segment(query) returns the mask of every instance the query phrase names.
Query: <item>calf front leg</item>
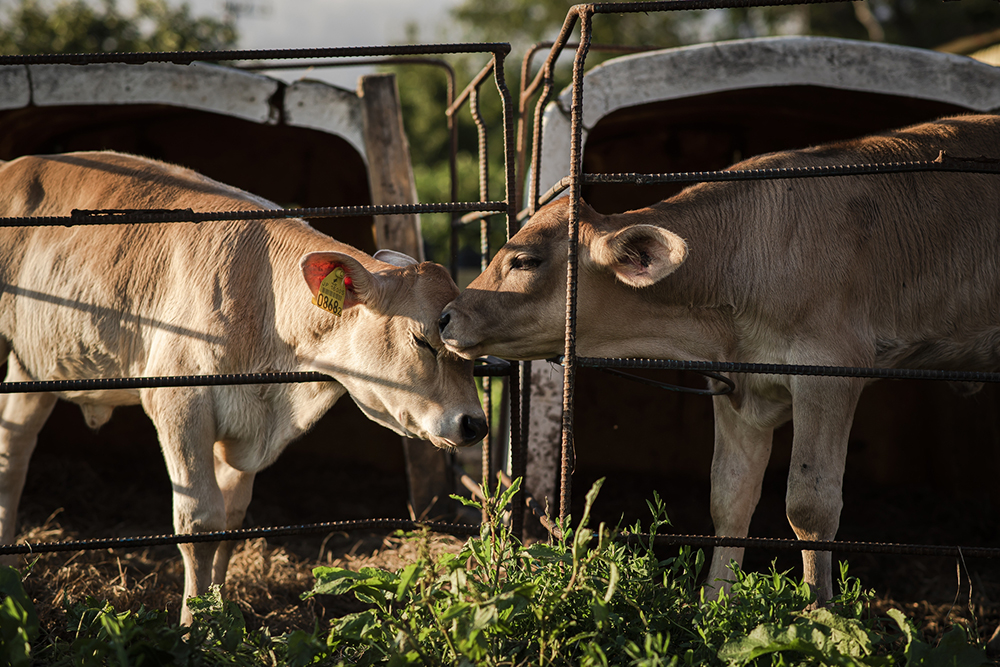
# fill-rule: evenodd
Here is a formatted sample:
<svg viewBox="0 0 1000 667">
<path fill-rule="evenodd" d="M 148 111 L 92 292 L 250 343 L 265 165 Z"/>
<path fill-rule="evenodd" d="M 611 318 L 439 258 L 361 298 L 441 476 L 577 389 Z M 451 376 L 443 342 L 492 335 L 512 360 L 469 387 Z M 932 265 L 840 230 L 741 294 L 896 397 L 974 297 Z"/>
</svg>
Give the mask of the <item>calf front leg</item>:
<svg viewBox="0 0 1000 667">
<path fill-rule="evenodd" d="M 854 414 L 864 381 L 857 379 L 810 377 L 797 377 L 792 380 L 794 434 L 786 497 L 786 515 L 797 537 L 802 540 L 832 540 L 836 537 L 842 506 L 842 484 L 849 436 Z M 816 604 L 823 604 L 832 597 L 832 554 L 828 551 L 803 551 L 803 578 L 816 591 Z"/>
<path fill-rule="evenodd" d="M 12 544 L 16 536 L 16 517 L 30 459 L 37 442 L 37 436 L 58 400 L 52 393 L 24 393 L 0 395 L 0 543 Z M 5 382 L 15 382 L 32 380 L 12 353 L 8 358 L 8 369 Z M 2 561 L 6 564 L 17 563 L 15 556 L 5 556 Z"/>
<path fill-rule="evenodd" d="M 715 445 L 711 473 L 711 513 L 717 536 L 746 537 L 753 512 L 760 497 L 762 481 L 771 450 L 773 429 L 759 427 L 748 422 L 735 410 L 729 396 L 715 396 L 714 401 L 715 429 Z M 714 589 L 706 592 L 715 597 L 719 590 L 729 590 L 729 582 L 734 577 L 729 567 L 731 560 L 741 565 L 745 549 L 733 547 L 715 547 L 713 551 L 706 586 Z"/>
<path fill-rule="evenodd" d="M 144 391 L 142 395 L 143 406 L 155 424 L 173 489 L 173 519 L 175 532 L 179 534 L 220 531 L 227 527 L 225 497 L 216 479 L 214 450 L 215 436 L 214 410 L 210 391 L 204 388 L 170 388 Z M 218 546 L 217 542 L 178 544 L 184 561 L 185 579 L 181 624 L 191 624 L 192 615 L 186 604 L 188 597 L 205 595 L 213 581 L 214 562 Z"/>
</svg>

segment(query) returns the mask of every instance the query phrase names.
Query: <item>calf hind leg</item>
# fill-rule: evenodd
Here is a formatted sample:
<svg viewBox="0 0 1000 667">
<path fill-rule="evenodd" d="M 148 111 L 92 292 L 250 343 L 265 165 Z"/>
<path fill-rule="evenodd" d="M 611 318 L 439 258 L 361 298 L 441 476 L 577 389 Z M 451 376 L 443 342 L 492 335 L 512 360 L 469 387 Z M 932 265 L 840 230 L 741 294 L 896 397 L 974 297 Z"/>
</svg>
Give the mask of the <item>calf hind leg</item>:
<svg viewBox="0 0 1000 667">
<path fill-rule="evenodd" d="M 863 385 L 862 380 L 835 378 L 797 377 L 792 379 L 794 435 L 786 496 L 786 513 L 791 526 L 799 539 L 812 541 L 833 540 L 837 533 L 842 505 L 842 484 L 850 430 L 854 413 Z M 815 590 L 818 604 L 823 604 L 832 597 L 832 555 L 830 551 L 803 551 L 803 578 Z"/>
</svg>

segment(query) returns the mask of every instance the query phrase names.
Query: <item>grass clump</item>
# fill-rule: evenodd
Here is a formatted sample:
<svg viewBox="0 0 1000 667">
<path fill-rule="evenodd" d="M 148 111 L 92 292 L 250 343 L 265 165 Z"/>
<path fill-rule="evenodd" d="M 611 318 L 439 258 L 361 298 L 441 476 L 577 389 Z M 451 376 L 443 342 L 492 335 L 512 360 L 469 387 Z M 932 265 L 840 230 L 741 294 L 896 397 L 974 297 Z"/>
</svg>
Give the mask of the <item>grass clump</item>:
<svg viewBox="0 0 1000 667">
<path fill-rule="evenodd" d="M 394 572 L 376 568 L 317 567 L 314 587 L 302 596 L 353 595 L 367 608 L 332 620 L 328 627 L 303 628 L 273 637 L 266 627 L 249 631 L 237 605 L 224 601 L 218 589 L 189 602 L 196 621 L 189 627 L 178 627 L 161 611 L 120 612 L 93 599 L 68 606 L 69 633 L 44 638 L 14 569 L 0 575 L 0 649 L 12 665 L 332 665 L 524 665 L 641 666 L 720 665 L 969 666 L 991 664 L 979 644 L 958 624 L 935 646 L 928 645 L 902 612 L 889 611 L 889 618 L 871 616 L 867 610 L 871 595 L 841 567 L 840 592 L 824 609 L 807 610 L 813 599 L 809 587 L 781 572 L 745 573 L 734 567 L 730 593 L 706 601 L 697 577 L 704 563 L 702 552 L 685 548 L 663 559 L 636 525 L 629 535 L 619 535 L 602 524 L 595 529 L 587 526 L 600 482 L 588 494 L 583 516 L 575 527 L 561 525 L 563 537 L 551 544 L 521 545 L 503 524 L 502 515 L 519 487 L 518 483 L 489 495 L 480 506 L 487 515 L 480 536 L 469 540 L 459 552 L 431 557 L 428 535 L 416 535 L 417 558 Z M 667 523 L 662 501 L 654 495 L 649 533 L 654 534 Z"/>
<path fill-rule="evenodd" d="M 583 516 L 575 529 L 562 525 L 563 537 L 554 544 L 519 545 L 499 519 L 518 487 L 488 497 L 482 505 L 488 519 L 479 538 L 470 540 L 459 554 L 447 554 L 434 561 L 423 558 L 394 573 L 366 568 L 357 573 L 338 568 L 317 568 L 315 588 L 307 595 L 352 593 L 371 607 L 334 621 L 328 640 L 332 655 L 357 665 L 453 664 L 458 665 L 639 665 L 969 665 L 991 664 L 962 626 L 955 626 L 937 648 L 927 645 L 903 614 L 890 612 L 891 619 L 868 617 L 866 610 L 871 594 L 841 566 L 840 592 L 827 607 L 807 612 L 814 599 L 809 586 L 780 572 L 745 573 L 734 567 L 731 593 L 707 601 L 697 580 L 704 561 L 702 553 L 682 547 L 676 556 L 660 559 L 650 540 L 638 538 L 639 525 L 632 530 L 634 540 L 622 540 L 604 525 L 589 529 L 590 511 L 600 489 L 599 481 L 587 495 Z M 650 503 L 652 535 L 668 522 L 662 501 L 656 496 Z"/>
</svg>

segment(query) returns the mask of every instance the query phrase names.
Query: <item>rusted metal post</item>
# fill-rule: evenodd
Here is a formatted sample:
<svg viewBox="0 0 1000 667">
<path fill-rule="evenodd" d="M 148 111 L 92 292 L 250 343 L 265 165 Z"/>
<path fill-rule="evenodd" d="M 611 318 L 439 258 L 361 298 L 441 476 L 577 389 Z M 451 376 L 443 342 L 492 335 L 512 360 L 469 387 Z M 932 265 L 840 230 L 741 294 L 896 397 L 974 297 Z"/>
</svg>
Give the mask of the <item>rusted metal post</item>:
<svg viewBox="0 0 1000 667">
<path fill-rule="evenodd" d="M 477 129 L 477 140 L 479 175 L 479 187 L 480 201 L 489 201 L 489 189 L 487 129 L 481 114 L 479 103 L 480 87 L 477 85 L 471 89 L 469 97 L 470 111 Z M 486 489 L 494 484 L 493 466 L 492 435 L 488 435 L 482 442 L 482 470 L 481 474 L 482 486 Z M 489 238 L 489 216 L 484 216 L 480 221 L 480 271 L 485 271 L 490 259 Z M 482 404 L 490 424 L 490 434 L 495 433 L 492 417 L 492 379 L 485 375 L 482 379 Z M 487 521 L 487 512 L 483 509 L 483 520 Z"/>
<path fill-rule="evenodd" d="M 571 204 L 568 226 L 569 243 L 567 269 L 566 326 L 564 361 L 564 376 L 562 454 L 560 519 L 565 521 L 570 513 L 572 488 L 572 474 L 575 468 L 574 417 L 574 398 L 576 367 L 576 332 L 578 249 L 582 161 L 583 73 L 590 42 L 593 7 L 589 5 L 577 5 L 575 8 L 580 21 L 580 42 L 574 62 L 573 75 L 573 98 L 571 112 L 570 198 Z"/>
<path fill-rule="evenodd" d="M 494 75 L 497 87 L 501 97 L 504 133 L 503 142 L 504 149 L 506 218 L 506 230 L 508 238 L 516 232 L 517 218 L 516 183 L 514 145 L 514 110 L 510 92 L 506 84 L 504 66 L 505 52 L 497 50 L 494 54 Z M 519 367 L 516 363 L 511 365 L 511 370 L 507 382 L 510 401 L 510 442 L 511 476 L 515 478 L 520 477 L 524 484 L 525 459 L 521 434 L 520 377 Z M 523 489 L 512 499 L 511 530 L 516 538 L 522 539 L 525 502 Z"/>
</svg>

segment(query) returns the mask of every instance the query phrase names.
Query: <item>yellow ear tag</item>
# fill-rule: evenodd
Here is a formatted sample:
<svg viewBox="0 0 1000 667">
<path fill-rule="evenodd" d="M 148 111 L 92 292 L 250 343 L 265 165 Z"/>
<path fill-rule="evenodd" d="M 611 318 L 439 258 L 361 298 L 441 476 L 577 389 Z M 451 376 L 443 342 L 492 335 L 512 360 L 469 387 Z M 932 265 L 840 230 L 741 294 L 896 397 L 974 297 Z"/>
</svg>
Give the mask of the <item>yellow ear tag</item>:
<svg viewBox="0 0 1000 667">
<path fill-rule="evenodd" d="M 344 280 L 345 274 L 343 268 L 337 267 L 330 272 L 322 281 L 319 288 L 319 291 L 312 301 L 317 306 L 336 315 L 340 316 L 343 311 L 343 306 L 346 295 L 346 289 Z"/>
</svg>

